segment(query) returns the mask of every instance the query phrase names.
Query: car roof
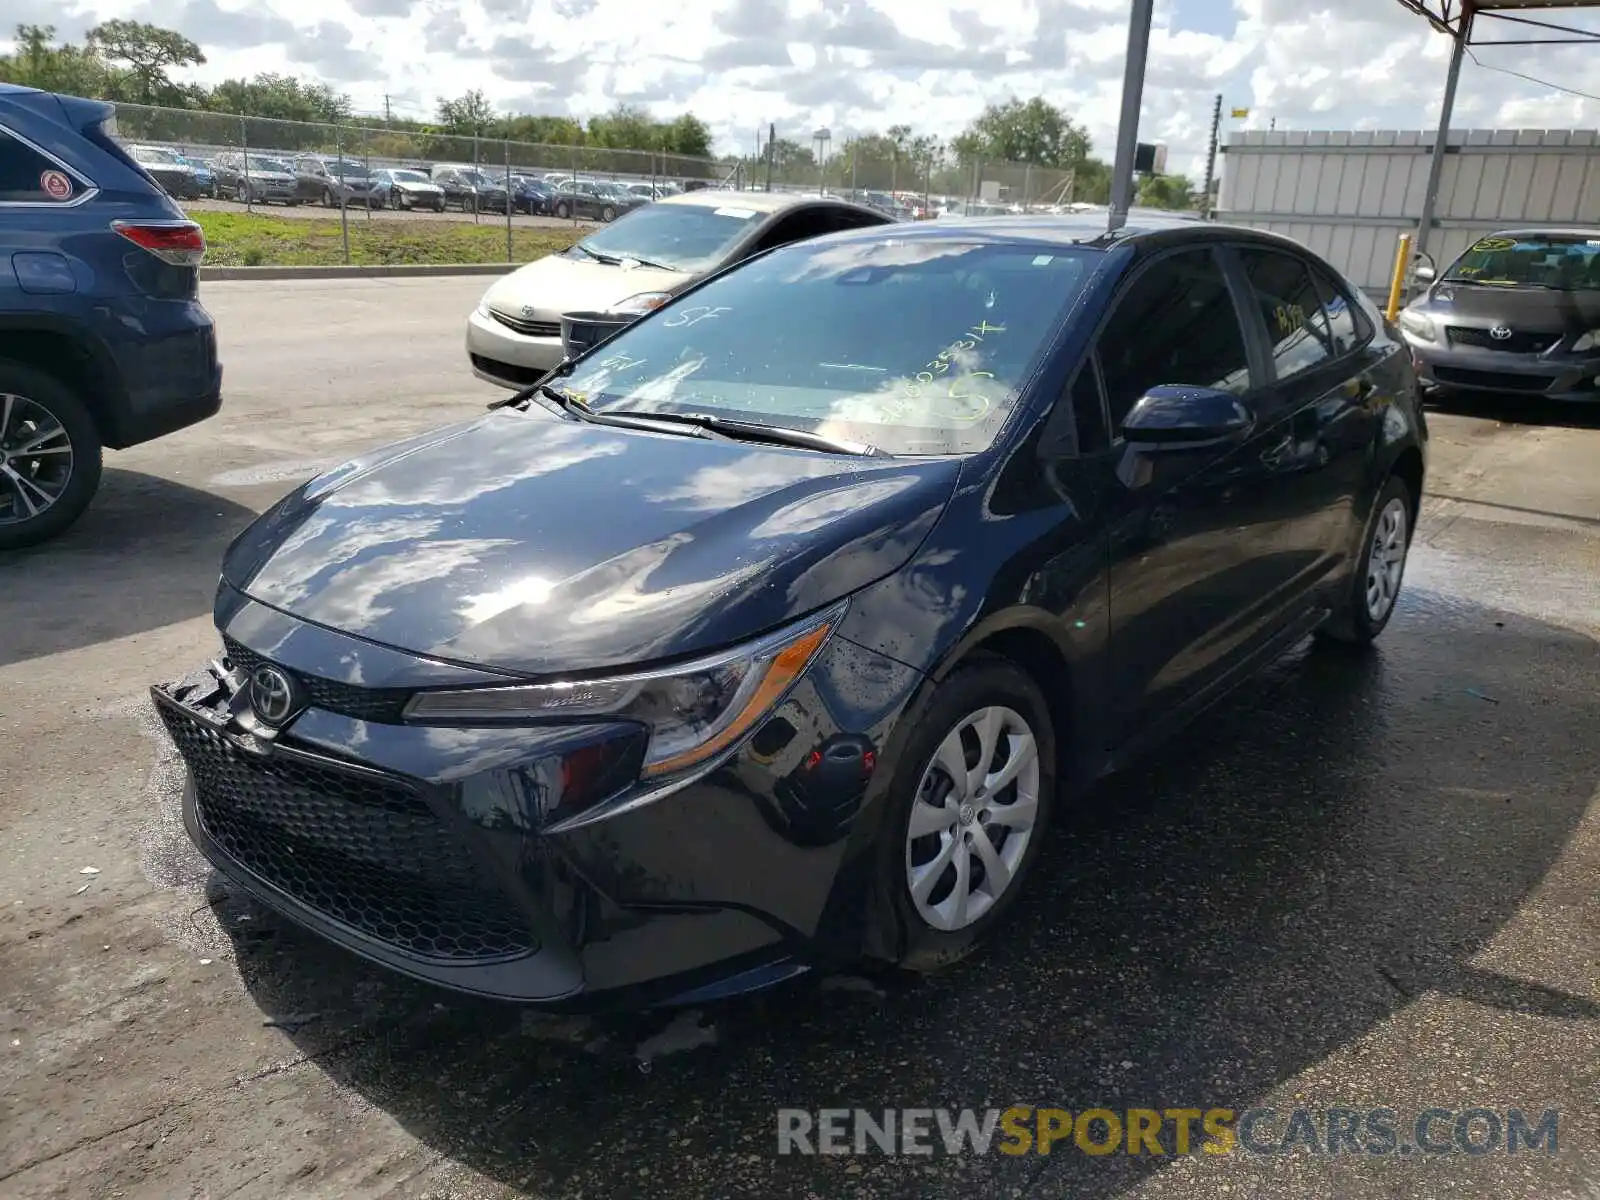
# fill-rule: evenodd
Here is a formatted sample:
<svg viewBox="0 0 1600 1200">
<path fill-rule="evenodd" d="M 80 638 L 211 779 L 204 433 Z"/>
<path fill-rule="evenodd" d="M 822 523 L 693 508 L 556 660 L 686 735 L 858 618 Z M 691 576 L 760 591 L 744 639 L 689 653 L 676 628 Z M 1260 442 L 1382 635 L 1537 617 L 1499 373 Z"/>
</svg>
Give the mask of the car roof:
<svg viewBox="0 0 1600 1200">
<path fill-rule="evenodd" d="M 1245 226 L 1139 214 L 1113 234 L 1108 232 L 1105 214 L 1033 214 L 947 218 L 934 221 L 896 223 L 829 235 L 832 240 L 962 240 L 998 244 L 1009 242 L 1086 247 L 1103 250 L 1119 245 L 1135 244 L 1150 250 L 1175 245 L 1223 241 L 1248 241 L 1310 254 L 1302 244 L 1282 235 Z"/>
<path fill-rule="evenodd" d="M 806 193 L 751 191 L 738 191 L 730 189 L 701 189 L 695 191 L 671 194 L 655 202 L 664 205 L 694 205 L 712 207 L 729 207 L 770 214 L 801 206 L 822 203 L 841 207 L 856 208 L 862 207 L 840 198 Z"/>
<path fill-rule="evenodd" d="M 1539 227 L 1521 227 L 1498 230 L 1485 236 L 1494 237 L 1580 237 L 1600 240 L 1600 226 L 1541 226 Z"/>
</svg>

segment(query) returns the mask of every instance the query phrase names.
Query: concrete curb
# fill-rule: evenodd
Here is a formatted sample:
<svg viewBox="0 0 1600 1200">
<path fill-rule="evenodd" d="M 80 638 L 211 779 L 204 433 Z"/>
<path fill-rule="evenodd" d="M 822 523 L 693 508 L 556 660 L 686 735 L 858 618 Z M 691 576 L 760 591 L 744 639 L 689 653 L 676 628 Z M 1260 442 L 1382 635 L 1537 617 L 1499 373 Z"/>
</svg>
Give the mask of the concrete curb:
<svg viewBox="0 0 1600 1200">
<path fill-rule="evenodd" d="M 488 276 L 508 274 L 524 263 L 479 263 L 475 264 L 401 264 L 382 266 L 201 266 L 200 277 L 203 281 L 234 280 L 347 279 L 444 276 Z"/>
</svg>

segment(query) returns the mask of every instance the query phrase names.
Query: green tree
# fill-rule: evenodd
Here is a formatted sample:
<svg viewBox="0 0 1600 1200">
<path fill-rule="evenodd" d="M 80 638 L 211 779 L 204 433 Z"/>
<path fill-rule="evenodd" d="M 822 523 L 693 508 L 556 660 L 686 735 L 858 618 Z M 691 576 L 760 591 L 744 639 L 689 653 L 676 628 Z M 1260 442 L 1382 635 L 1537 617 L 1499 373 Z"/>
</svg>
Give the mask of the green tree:
<svg viewBox="0 0 1600 1200">
<path fill-rule="evenodd" d="M 281 120 L 332 123 L 349 119 L 351 106 L 348 96 L 335 91 L 328 84 L 307 82 L 293 77 L 272 73 L 261 73 L 248 80 L 240 79 L 225 80 L 213 87 L 206 99 L 206 107 L 214 111 Z"/>
<path fill-rule="evenodd" d="M 510 140 L 529 143 L 555 145 L 581 145 L 585 138 L 584 128 L 576 119 L 565 116 L 516 115 L 505 118 L 501 124 L 501 133 Z"/>
<path fill-rule="evenodd" d="M 1039 96 L 1025 102 L 1014 98 L 1002 104 L 990 105 L 950 144 L 959 162 L 1004 161 L 1061 169 L 1072 169 L 1089 159 L 1091 146 L 1086 130 L 1072 121 L 1065 113 Z"/>
<path fill-rule="evenodd" d="M 603 148 L 644 150 L 654 148 L 657 140 L 657 124 L 646 109 L 639 107 L 620 103 L 608 113 L 590 118 L 587 128 L 587 144 Z"/>
<path fill-rule="evenodd" d="M 88 49 L 68 44 L 55 45 L 56 27 L 22 24 L 15 28 L 16 50 L 10 55 L 0 56 L 0 81 L 57 92 L 94 98 L 107 94 L 111 70 L 103 59 Z"/>
<path fill-rule="evenodd" d="M 171 69 L 203 64 L 207 61 L 199 46 L 178 32 L 137 21 L 114 19 L 92 27 L 87 34 L 87 49 L 112 64 L 126 64 L 124 95 L 111 97 L 148 105 L 187 107 L 204 94 L 198 89 L 174 83 L 168 73 Z"/>
<path fill-rule="evenodd" d="M 661 126 L 659 131 L 658 146 L 664 153 L 703 158 L 712 156 L 712 136 L 709 128 L 699 117 L 686 113 Z"/>
<path fill-rule="evenodd" d="M 496 113 L 483 92 L 476 89 L 454 99 L 441 101 L 438 106 L 438 119 L 445 132 L 452 135 L 481 137 L 491 133 L 497 121 Z"/>
<path fill-rule="evenodd" d="M 1137 203 L 1142 206 L 1166 209 L 1187 209 L 1195 207 L 1194 190 L 1186 176 L 1149 175 L 1141 180 L 1137 193 Z"/>
</svg>

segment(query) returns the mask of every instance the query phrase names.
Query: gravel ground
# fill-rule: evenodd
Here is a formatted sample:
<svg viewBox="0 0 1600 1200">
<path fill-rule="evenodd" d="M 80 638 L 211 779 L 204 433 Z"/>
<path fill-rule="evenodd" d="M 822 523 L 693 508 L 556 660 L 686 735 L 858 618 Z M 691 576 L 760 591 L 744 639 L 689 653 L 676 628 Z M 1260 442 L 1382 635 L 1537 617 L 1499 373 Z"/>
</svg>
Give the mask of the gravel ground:
<svg viewBox="0 0 1600 1200">
<path fill-rule="evenodd" d="M 686 1015 L 579 1020 L 527 1014 L 415 987 L 315 942 L 232 895 L 188 847 L 175 817 L 179 775 L 143 693 L 215 652 L 209 609 L 221 547 L 290 484 L 354 451 L 474 412 L 497 393 L 468 378 L 459 338 L 483 280 L 422 279 L 204 285 L 222 334 L 228 384 L 224 413 L 198 428 L 109 458 L 103 496 L 62 543 L 0 563 L 0 1194 L 8 1198 L 678 1196 L 1279 1198 L 1390 1200 L 1452 1196 L 1592 1200 L 1600 1191 L 1600 738 L 1600 432 L 1591 416 L 1492 404 L 1434 417 L 1434 470 L 1401 608 L 1373 656 L 1293 652 L 1142 768 L 1104 786 L 1054 828 L 1032 889 L 990 951 L 931 981 L 841 976 Z M 1561 1109 L 1556 1154 L 1089 1156 L 1061 1143 L 1049 1157 L 777 1157 L 776 1108 L 1009 1105 L 1274 1108 L 1279 1131 L 1294 1107 Z"/>
</svg>

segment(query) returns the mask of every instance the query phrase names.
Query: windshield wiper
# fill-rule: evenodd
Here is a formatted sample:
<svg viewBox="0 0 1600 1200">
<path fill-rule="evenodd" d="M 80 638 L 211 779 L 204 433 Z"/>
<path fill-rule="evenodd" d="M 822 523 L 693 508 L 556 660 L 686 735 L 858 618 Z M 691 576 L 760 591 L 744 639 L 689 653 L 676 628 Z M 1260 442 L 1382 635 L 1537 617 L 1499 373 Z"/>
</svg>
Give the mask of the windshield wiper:
<svg viewBox="0 0 1600 1200">
<path fill-rule="evenodd" d="M 867 457 L 893 457 L 874 445 L 834 438 L 826 435 L 787 427 L 723 417 L 705 413 L 655 413 L 629 412 L 630 415 L 655 421 L 694 426 L 738 440 L 763 441 L 809 449 Z"/>
<path fill-rule="evenodd" d="M 643 267 L 665 271 L 676 271 L 678 268 L 629 254 L 621 256 L 620 262 L 631 262 Z"/>
<path fill-rule="evenodd" d="M 580 242 L 575 244 L 574 248 L 594 260 L 610 265 L 619 265 L 622 260 L 617 257 L 594 251 Z"/>
</svg>

